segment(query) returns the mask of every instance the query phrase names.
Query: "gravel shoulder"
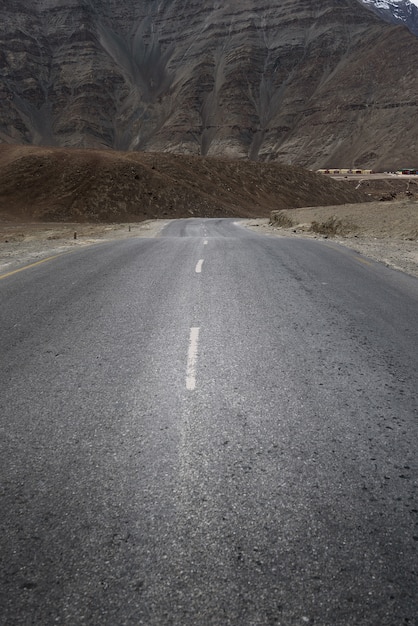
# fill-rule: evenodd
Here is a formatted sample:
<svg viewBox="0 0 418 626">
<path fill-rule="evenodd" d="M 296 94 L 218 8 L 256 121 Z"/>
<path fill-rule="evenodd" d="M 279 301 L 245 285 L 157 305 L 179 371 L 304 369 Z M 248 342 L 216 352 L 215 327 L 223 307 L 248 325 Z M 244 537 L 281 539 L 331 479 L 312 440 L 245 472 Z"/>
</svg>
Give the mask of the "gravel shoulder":
<svg viewBox="0 0 418 626">
<path fill-rule="evenodd" d="M 0 222 L 0 275 L 13 271 L 28 264 L 35 263 L 49 257 L 65 253 L 81 246 L 92 245 L 106 241 L 117 239 L 136 237 L 150 238 L 157 237 L 169 220 L 149 220 L 139 223 L 129 224 L 125 223 L 117 224 L 43 223 L 30 223 Z"/>
</svg>

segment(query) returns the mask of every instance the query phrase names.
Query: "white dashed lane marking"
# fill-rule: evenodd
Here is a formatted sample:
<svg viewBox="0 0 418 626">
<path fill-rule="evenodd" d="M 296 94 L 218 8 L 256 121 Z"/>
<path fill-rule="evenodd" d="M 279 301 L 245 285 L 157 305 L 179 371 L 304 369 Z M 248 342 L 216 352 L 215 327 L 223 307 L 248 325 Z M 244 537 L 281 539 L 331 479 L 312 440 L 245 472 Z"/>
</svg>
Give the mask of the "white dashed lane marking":
<svg viewBox="0 0 418 626">
<path fill-rule="evenodd" d="M 186 388 L 191 391 L 195 390 L 196 386 L 196 374 L 197 356 L 199 337 L 200 327 L 192 327 L 190 330 L 189 346 L 188 353 L 187 367 L 186 378 Z"/>
</svg>

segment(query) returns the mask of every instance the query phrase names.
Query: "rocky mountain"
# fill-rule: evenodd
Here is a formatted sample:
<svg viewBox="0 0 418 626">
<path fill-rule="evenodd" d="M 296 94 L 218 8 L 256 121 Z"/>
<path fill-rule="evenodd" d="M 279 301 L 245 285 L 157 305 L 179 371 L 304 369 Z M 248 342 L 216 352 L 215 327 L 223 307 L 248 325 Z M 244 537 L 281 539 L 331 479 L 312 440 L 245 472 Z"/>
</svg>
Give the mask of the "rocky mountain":
<svg viewBox="0 0 418 626">
<path fill-rule="evenodd" d="M 405 29 L 388 25 L 356 0 L 204 0 L 36 0 L 2 0 L 2 19 L 0 23 L 0 142 L 42 145 L 173 152 L 269 161 L 276 160 L 317 168 L 323 166 L 389 168 L 412 166 L 416 158 L 418 90 L 418 40 Z"/>
<path fill-rule="evenodd" d="M 414 34 L 418 36 L 418 4 L 417 0 L 360 0 L 363 4 L 379 16 L 389 23 L 396 24 L 403 24 Z"/>
</svg>

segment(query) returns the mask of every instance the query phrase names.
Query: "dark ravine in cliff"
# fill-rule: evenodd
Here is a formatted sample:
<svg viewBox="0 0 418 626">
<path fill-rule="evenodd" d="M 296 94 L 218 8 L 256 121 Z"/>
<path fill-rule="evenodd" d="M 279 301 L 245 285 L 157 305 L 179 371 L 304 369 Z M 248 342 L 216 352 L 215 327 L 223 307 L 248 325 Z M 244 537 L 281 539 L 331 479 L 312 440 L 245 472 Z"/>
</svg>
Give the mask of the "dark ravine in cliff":
<svg viewBox="0 0 418 626">
<path fill-rule="evenodd" d="M 23 1 L 3 0 L 0 34 L 0 142 L 170 152 L 271 161 L 276 160 L 315 168 L 326 166 L 360 166 L 378 169 L 411 166 L 416 157 L 418 90 L 418 40 L 404 28 L 390 26 L 354 0 L 232 0 L 224 4 L 216 0 L 150 0 L 34 0 L 29 6 Z"/>
</svg>

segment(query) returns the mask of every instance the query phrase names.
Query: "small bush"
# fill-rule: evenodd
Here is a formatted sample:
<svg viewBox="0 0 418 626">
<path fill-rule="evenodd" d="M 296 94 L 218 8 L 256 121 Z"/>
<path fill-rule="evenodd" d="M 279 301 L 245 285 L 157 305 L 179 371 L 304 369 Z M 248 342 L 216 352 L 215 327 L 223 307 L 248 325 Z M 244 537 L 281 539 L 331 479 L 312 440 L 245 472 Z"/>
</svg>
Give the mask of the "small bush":
<svg viewBox="0 0 418 626">
<path fill-rule="evenodd" d="M 294 224 L 291 218 L 283 211 L 275 211 L 271 213 L 271 224 L 279 226 L 285 228 L 289 228 L 293 227 Z"/>
<path fill-rule="evenodd" d="M 312 221 L 309 231 L 317 233 L 330 236 L 335 235 L 344 235 L 357 230 L 357 228 L 352 224 L 343 221 L 339 219 L 335 216 L 333 216 L 322 222 Z"/>
</svg>

